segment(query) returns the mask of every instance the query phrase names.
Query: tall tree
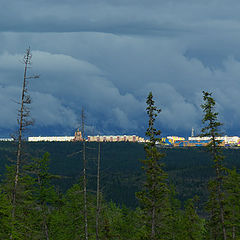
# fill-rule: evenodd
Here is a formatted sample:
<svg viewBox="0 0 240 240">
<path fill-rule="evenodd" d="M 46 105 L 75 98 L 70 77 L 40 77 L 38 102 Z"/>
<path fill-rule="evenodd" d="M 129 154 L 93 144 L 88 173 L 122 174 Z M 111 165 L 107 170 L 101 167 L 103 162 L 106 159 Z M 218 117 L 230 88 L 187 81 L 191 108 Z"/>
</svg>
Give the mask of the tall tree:
<svg viewBox="0 0 240 240">
<path fill-rule="evenodd" d="M 85 240 L 88 240 L 88 218 L 87 193 L 87 179 L 86 170 L 87 166 L 86 155 L 86 150 L 85 133 L 85 128 L 84 130 L 85 124 L 85 119 L 84 110 L 82 107 L 82 113 L 81 117 L 82 121 L 82 143 L 83 147 L 82 151 L 83 157 L 83 182 L 84 200 L 84 224 L 85 236 Z"/>
<path fill-rule="evenodd" d="M 166 181 L 167 175 L 163 169 L 163 165 L 160 161 L 166 154 L 159 152 L 156 143 L 161 141 L 159 137 L 161 131 L 156 129 L 154 124 L 156 118 L 161 111 L 161 110 L 156 107 L 154 102 L 152 92 L 150 92 L 147 98 L 147 108 L 146 108 L 148 116 L 148 127 L 146 132 L 146 136 L 149 137 L 149 142 L 145 144 L 146 159 L 142 161 L 144 165 L 143 169 L 145 170 L 146 174 L 146 178 L 143 191 L 136 194 L 143 207 L 145 224 L 146 222 L 147 232 L 145 238 L 153 240 L 158 239 L 164 239 L 167 234 L 165 231 L 166 230 L 168 201 L 168 197 L 169 189 Z"/>
<path fill-rule="evenodd" d="M 17 142 L 18 143 L 17 152 L 17 156 L 15 166 L 14 182 L 12 192 L 12 196 L 11 200 L 12 206 L 12 229 L 13 231 L 16 212 L 17 196 L 17 190 L 19 182 L 21 167 L 22 147 L 23 137 L 23 133 L 26 128 L 34 122 L 30 119 L 30 115 L 29 104 L 31 104 L 31 99 L 29 94 L 28 93 L 28 89 L 27 85 L 28 83 L 28 79 L 34 78 L 38 78 L 39 76 L 37 75 L 33 76 L 29 76 L 27 75 L 27 71 L 31 62 L 32 54 L 31 56 L 30 48 L 28 48 L 25 53 L 23 61 L 24 65 L 24 71 L 23 82 L 21 99 L 19 112 L 18 113 L 18 126 L 19 124 Z M 13 239 L 13 235 L 11 234 L 9 239 Z"/>
<path fill-rule="evenodd" d="M 216 138 L 222 135 L 219 128 L 223 124 L 218 121 L 218 114 L 215 110 L 215 101 L 212 96 L 212 93 L 210 93 L 203 91 L 203 98 L 204 102 L 201 106 L 204 114 L 202 122 L 206 125 L 202 129 L 202 136 L 212 138 L 208 146 L 209 152 L 211 153 L 214 164 L 215 174 L 216 172 L 215 178 L 210 182 L 209 187 L 209 193 L 210 191 L 207 207 L 210 214 L 209 226 L 212 238 L 218 239 L 219 229 L 221 234 L 221 239 L 227 240 L 227 236 L 225 222 L 224 204 L 223 193 L 224 192 L 223 187 L 223 180 L 225 173 L 225 169 L 222 162 L 224 158 L 221 152 L 220 145 L 220 141 Z"/>
<path fill-rule="evenodd" d="M 98 145 L 98 149 L 97 166 L 97 184 L 96 201 L 96 240 L 99 240 L 99 225 L 100 209 L 100 167 L 101 151 L 101 144 L 99 141 Z"/>
</svg>

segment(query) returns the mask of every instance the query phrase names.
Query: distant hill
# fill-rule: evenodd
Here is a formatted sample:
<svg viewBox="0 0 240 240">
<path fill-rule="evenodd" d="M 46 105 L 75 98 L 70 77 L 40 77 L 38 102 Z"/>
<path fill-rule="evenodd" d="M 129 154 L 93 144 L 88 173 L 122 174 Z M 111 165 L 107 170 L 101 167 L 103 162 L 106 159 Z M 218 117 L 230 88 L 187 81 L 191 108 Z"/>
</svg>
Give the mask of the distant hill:
<svg viewBox="0 0 240 240">
<path fill-rule="evenodd" d="M 135 198 L 135 192 L 139 191 L 143 183 L 144 175 L 141 168 L 142 164 L 139 160 L 145 158 L 144 145 L 139 143 L 129 143 L 122 142 L 118 143 L 101 143 L 101 163 L 102 177 L 101 181 L 105 198 L 112 201 L 132 207 L 137 207 L 137 201 Z M 187 199 L 197 194 L 200 198 L 202 206 L 207 197 L 207 190 L 206 186 L 210 177 L 214 175 L 214 171 L 211 168 L 212 163 L 209 159 L 209 154 L 202 148 L 170 148 L 166 149 L 159 149 L 167 154 L 163 161 L 165 164 L 165 169 L 169 175 L 169 181 L 176 186 L 178 197 L 182 202 Z M 82 169 L 82 157 L 81 153 L 82 145 L 80 142 L 39 142 L 35 143 L 25 143 L 25 151 L 35 157 L 40 157 L 45 152 L 49 152 L 51 160 L 50 165 L 50 170 L 53 174 L 57 174 L 63 176 L 62 180 L 54 181 L 61 191 L 65 191 L 73 184 L 81 179 Z M 88 173 L 89 174 L 88 183 L 89 187 L 94 191 L 96 183 L 96 164 L 98 143 L 87 143 Z M 0 142 L 0 174 L 4 174 L 5 164 L 9 163 L 7 159 L 15 159 L 16 146 L 10 142 Z M 224 149 L 223 151 L 226 156 L 226 164 L 231 167 L 235 166 L 240 169 L 240 151 L 236 149 Z"/>
</svg>

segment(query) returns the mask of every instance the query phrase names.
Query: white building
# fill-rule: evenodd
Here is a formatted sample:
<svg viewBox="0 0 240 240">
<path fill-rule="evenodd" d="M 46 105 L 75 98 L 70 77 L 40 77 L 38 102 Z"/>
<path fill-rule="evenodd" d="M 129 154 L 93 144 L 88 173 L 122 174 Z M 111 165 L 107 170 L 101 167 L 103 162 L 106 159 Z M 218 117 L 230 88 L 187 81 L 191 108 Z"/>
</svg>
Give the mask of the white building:
<svg viewBox="0 0 240 240">
<path fill-rule="evenodd" d="M 12 138 L 0 138 L 0 141 L 14 141 L 14 139 Z"/>
<path fill-rule="evenodd" d="M 238 144 L 240 140 L 240 138 L 237 136 L 224 136 L 220 137 L 216 137 L 216 140 L 219 140 L 224 141 L 225 144 Z M 210 137 L 203 137 L 197 136 L 199 137 L 189 137 L 188 140 L 191 141 L 191 140 L 194 141 L 209 140 L 212 138 Z"/>
<path fill-rule="evenodd" d="M 72 141 L 74 140 L 74 136 L 48 136 L 44 137 L 38 136 L 40 137 L 28 137 L 28 141 L 31 142 L 47 141 L 51 142 L 54 141 L 62 142 L 63 141 Z"/>
</svg>

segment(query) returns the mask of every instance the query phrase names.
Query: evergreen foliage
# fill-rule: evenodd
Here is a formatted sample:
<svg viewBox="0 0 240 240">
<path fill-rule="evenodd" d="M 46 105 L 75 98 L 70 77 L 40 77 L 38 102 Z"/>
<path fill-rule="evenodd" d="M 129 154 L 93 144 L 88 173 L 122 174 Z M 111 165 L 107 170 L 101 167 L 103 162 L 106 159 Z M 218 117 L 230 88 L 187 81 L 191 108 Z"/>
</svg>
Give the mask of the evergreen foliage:
<svg viewBox="0 0 240 240">
<path fill-rule="evenodd" d="M 206 124 L 202 131 L 202 136 L 207 136 L 211 138 L 211 141 L 208 147 L 209 152 L 211 153 L 214 165 L 215 177 L 208 183 L 209 197 L 206 206 L 209 216 L 207 223 L 207 233 L 206 238 L 209 239 L 223 240 L 230 239 L 238 239 L 240 235 L 239 234 L 239 203 L 235 196 L 239 196 L 239 191 L 240 187 L 239 176 L 236 170 L 231 170 L 226 168 L 223 163 L 224 157 L 221 150 L 220 146 L 220 142 L 217 137 L 221 136 L 220 129 L 219 129 L 222 124 L 218 121 L 218 114 L 215 110 L 215 101 L 212 96 L 212 93 L 204 92 L 203 90 L 203 96 L 204 104 L 201 105 L 204 113 L 203 124 Z"/>
<path fill-rule="evenodd" d="M 235 168 L 232 170 L 230 169 L 227 170 L 228 173 L 226 177 L 224 178 L 223 182 L 223 186 L 225 190 L 224 193 L 224 197 L 225 203 L 224 201 L 225 211 L 225 219 L 227 231 L 228 236 L 227 234 L 228 239 L 238 239 L 240 236 L 240 175 Z"/>
<path fill-rule="evenodd" d="M 196 204 L 197 199 L 198 201 L 198 197 L 195 197 L 195 198 L 187 200 L 185 204 L 185 212 L 183 217 L 184 231 L 182 231 L 184 234 L 185 235 L 181 238 L 183 239 L 190 240 L 199 240 L 203 239 L 204 233 L 205 233 L 204 220 L 199 217 L 197 213 Z"/>
<path fill-rule="evenodd" d="M 153 96 L 151 92 L 150 92 L 147 99 L 147 108 L 146 108 L 149 119 L 148 123 L 148 127 L 146 132 L 146 136 L 151 140 L 145 144 L 146 160 L 142 161 L 144 165 L 143 169 L 145 170 L 146 176 L 146 180 L 144 186 L 144 190 L 136 194 L 142 206 L 144 213 L 144 220 L 146 227 L 147 232 L 146 233 L 145 239 L 151 239 L 153 240 L 163 238 L 161 239 L 166 239 L 169 234 L 167 228 L 169 221 L 168 214 L 169 216 L 169 199 L 168 201 L 169 193 L 169 189 L 167 183 L 167 175 L 163 169 L 163 165 L 160 161 L 165 155 L 164 153 L 160 153 L 155 143 L 160 141 L 159 135 L 161 134 L 160 130 L 156 130 L 154 123 L 156 118 L 161 111 L 154 104 Z"/>
<path fill-rule="evenodd" d="M 9 223 L 11 220 L 10 216 L 11 210 L 11 205 L 10 205 L 6 194 L 2 192 L 0 195 L 0 230 L 0 239 L 7 239 L 9 235 L 10 231 L 10 227 Z"/>
</svg>

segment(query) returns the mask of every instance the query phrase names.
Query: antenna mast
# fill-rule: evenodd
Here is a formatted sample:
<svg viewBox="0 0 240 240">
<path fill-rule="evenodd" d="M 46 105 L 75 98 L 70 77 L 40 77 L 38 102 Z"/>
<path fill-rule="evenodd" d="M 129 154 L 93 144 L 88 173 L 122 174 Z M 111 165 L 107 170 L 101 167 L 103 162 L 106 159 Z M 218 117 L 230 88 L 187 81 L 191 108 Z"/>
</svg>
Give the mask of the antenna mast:
<svg viewBox="0 0 240 240">
<path fill-rule="evenodd" d="M 194 137 L 194 128 L 192 126 L 191 137 Z"/>
</svg>

